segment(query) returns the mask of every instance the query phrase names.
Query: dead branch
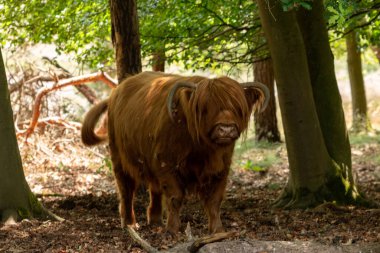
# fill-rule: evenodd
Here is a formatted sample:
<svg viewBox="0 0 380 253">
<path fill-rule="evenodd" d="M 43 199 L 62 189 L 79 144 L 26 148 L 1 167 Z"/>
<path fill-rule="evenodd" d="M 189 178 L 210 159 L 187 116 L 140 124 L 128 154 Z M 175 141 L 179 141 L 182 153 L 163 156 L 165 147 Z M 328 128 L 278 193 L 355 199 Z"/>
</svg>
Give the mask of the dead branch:
<svg viewBox="0 0 380 253">
<path fill-rule="evenodd" d="M 141 238 L 138 234 L 133 228 L 132 226 L 128 226 L 127 225 L 126 230 L 133 240 L 138 243 L 141 247 L 149 253 L 157 253 L 158 251 L 158 250 L 151 246 L 148 242 Z"/>
<path fill-rule="evenodd" d="M 24 81 L 24 79 L 22 79 L 16 82 L 9 86 L 9 90 L 10 94 L 16 91 L 23 85 L 36 82 L 56 82 L 57 79 L 55 78 L 62 79 L 70 77 L 66 74 L 62 73 L 53 78 L 51 75 L 43 75 L 41 74 L 31 78 L 31 79 Z"/>
<path fill-rule="evenodd" d="M 47 118 L 39 119 L 36 124 L 36 127 L 43 127 L 47 125 L 56 125 L 61 126 L 74 130 L 78 130 L 81 128 L 81 124 L 77 122 L 67 121 L 62 118 L 58 117 L 49 117 Z M 23 122 L 17 123 L 17 126 L 22 126 L 26 124 L 29 124 L 30 126 L 31 122 L 29 121 L 25 121 Z M 18 131 L 21 132 L 21 130 Z"/>
<path fill-rule="evenodd" d="M 85 85 L 81 84 L 79 85 L 74 86 L 91 104 L 95 104 L 97 102 L 97 98 L 95 92 L 89 87 Z M 58 63 L 55 59 L 51 59 L 47 57 L 43 57 L 41 58 L 47 61 L 52 65 L 57 68 L 61 70 L 65 73 L 67 79 L 73 77 L 73 76 L 68 70 Z"/>
<path fill-rule="evenodd" d="M 142 239 L 132 226 L 128 226 L 125 230 L 132 239 L 137 243 L 146 251 L 149 253 L 168 252 L 172 252 L 195 253 L 202 247 L 207 244 L 221 241 L 230 238 L 238 236 L 238 232 L 223 232 L 210 235 L 202 237 L 194 241 L 192 239 L 188 240 L 194 242 L 187 248 L 186 243 L 178 245 L 171 250 L 165 251 L 160 251 L 156 249 L 143 239 Z"/>
<path fill-rule="evenodd" d="M 207 244 L 215 242 L 222 241 L 222 240 L 237 236 L 237 232 L 220 232 L 222 233 L 218 233 L 207 236 L 202 237 L 196 240 L 188 247 L 188 251 L 191 253 L 195 253 L 196 252 L 202 247 Z"/>
<path fill-rule="evenodd" d="M 40 107 L 42 99 L 44 96 L 53 91 L 69 86 L 74 86 L 90 82 L 101 81 L 108 85 L 108 86 L 112 88 L 116 87 L 117 82 L 112 79 L 109 75 L 101 71 L 95 73 L 66 79 L 62 80 L 58 80 L 54 86 L 49 88 L 45 88 L 39 91 L 36 96 L 33 108 L 32 118 L 29 127 L 24 131 L 17 133 L 17 136 L 25 136 L 25 141 L 27 141 L 28 137 L 32 134 L 38 122 L 38 119 L 40 115 Z"/>
</svg>

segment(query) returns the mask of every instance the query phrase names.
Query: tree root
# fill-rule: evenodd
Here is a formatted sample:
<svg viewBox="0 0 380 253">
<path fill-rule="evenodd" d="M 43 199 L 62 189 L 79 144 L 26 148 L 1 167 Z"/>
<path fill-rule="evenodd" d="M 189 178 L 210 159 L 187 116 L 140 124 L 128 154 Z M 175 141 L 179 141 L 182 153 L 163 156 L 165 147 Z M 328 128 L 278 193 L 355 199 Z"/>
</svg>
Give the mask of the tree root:
<svg viewBox="0 0 380 253">
<path fill-rule="evenodd" d="M 377 208 L 379 205 L 375 203 L 375 202 L 365 198 L 362 194 L 358 192 L 356 188 L 353 188 L 345 192 L 337 187 L 337 184 L 330 183 L 313 192 L 305 188 L 292 189 L 288 186 L 284 189 L 282 193 L 279 197 L 272 205 L 274 208 L 295 209 L 301 209 L 314 208 L 318 206 L 322 205 L 326 203 L 332 203 L 337 206 L 340 205 L 350 205 L 368 207 Z M 339 183 L 338 179 L 336 182 Z"/>
</svg>

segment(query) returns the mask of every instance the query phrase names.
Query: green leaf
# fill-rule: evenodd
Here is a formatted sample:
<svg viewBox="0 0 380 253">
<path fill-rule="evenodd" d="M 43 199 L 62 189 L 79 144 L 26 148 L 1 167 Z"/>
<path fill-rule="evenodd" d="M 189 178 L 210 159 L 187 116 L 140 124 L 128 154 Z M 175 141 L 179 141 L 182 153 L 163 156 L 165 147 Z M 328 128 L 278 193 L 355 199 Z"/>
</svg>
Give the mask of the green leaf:
<svg viewBox="0 0 380 253">
<path fill-rule="evenodd" d="M 312 8 L 311 4 L 307 2 L 300 2 L 300 5 L 306 9 L 309 10 L 313 9 Z"/>
</svg>

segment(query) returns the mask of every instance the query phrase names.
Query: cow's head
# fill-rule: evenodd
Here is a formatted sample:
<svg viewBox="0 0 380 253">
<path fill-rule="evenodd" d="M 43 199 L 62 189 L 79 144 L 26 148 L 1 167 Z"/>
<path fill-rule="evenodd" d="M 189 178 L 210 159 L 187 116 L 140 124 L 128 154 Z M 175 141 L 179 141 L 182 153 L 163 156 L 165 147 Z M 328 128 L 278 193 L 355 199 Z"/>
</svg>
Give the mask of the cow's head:
<svg viewBox="0 0 380 253">
<path fill-rule="evenodd" d="M 260 109 L 262 112 L 267 105 L 269 100 L 269 89 L 264 85 L 257 82 L 241 84 L 227 77 L 223 77 L 215 79 L 204 79 L 198 83 L 184 82 L 179 82 L 175 84 L 169 93 L 167 104 L 169 115 L 175 125 L 176 121 L 173 109 L 173 101 L 176 100 L 181 107 L 186 121 L 188 129 L 194 141 L 211 145 L 216 145 L 221 146 L 233 144 L 243 131 L 247 128 L 252 110 Z"/>
</svg>

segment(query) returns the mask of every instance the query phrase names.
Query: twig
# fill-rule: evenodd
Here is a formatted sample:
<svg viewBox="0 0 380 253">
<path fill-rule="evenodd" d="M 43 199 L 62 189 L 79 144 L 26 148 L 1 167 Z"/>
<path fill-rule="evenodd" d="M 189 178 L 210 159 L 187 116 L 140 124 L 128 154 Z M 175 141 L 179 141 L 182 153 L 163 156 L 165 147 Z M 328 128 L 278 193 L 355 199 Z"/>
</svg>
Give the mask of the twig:
<svg viewBox="0 0 380 253">
<path fill-rule="evenodd" d="M 65 197 L 65 195 L 56 193 L 37 193 L 33 194 L 38 198 L 49 197 L 63 197 L 61 198 Z"/>
</svg>

